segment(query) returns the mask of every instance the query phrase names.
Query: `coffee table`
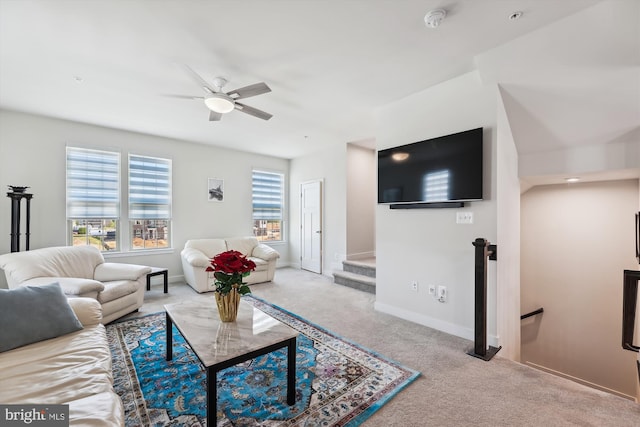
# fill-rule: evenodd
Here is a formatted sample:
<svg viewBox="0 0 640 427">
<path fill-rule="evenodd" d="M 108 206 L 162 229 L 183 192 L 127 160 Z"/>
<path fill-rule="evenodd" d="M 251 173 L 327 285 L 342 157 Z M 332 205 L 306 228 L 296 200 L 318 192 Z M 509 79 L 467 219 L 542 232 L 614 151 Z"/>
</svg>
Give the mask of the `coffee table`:
<svg viewBox="0 0 640 427">
<path fill-rule="evenodd" d="M 295 404 L 296 341 L 298 332 L 241 299 L 236 322 L 225 323 L 220 320 L 214 298 L 205 300 L 187 301 L 165 305 L 166 315 L 166 359 L 171 361 L 173 340 L 172 327 L 173 323 L 195 353 L 206 371 L 207 425 L 213 427 L 217 426 L 217 372 L 226 368 L 285 347 L 287 348 L 287 404 L 291 405 Z"/>
</svg>

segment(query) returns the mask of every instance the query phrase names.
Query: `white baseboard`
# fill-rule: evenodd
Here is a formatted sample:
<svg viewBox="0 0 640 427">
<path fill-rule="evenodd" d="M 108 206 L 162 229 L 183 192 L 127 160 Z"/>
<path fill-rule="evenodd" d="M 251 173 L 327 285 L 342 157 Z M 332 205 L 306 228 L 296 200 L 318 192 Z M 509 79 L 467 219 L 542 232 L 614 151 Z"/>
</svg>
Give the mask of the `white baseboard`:
<svg viewBox="0 0 640 427">
<path fill-rule="evenodd" d="M 177 275 L 173 276 L 169 276 L 168 279 L 168 283 L 176 283 L 180 282 L 185 283 L 186 281 L 184 277 L 184 275 Z"/>
<path fill-rule="evenodd" d="M 588 381 L 580 378 L 569 375 L 559 371 L 554 370 L 550 368 L 529 361 L 525 361 L 524 364 L 547 373 L 563 378 L 568 379 L 572 381 L 586 386 L 597 390 L 615 395 L 632 401 L 637 402 L 637 399 L 634 397 L 626 394 Z"/>
<path fill-rule="evenodd" d="M 378 311 L 382 312 L 428 327 L 453 335 L 473 341 L 474 339 L 474 333 L 473 329 L 464 327 L 448 322 L 428 316 L 410 311 L 394 306 L 375 301 L 374 308 Z M 487 335 L 487 341 L 488 345 L 498 347 L 499 340 L 497 336 Z"/>
<path fill-rule="evenodd" d="M 278 262 L 276 265 L 276 269 L 281 268 L 285 268 L 289 267 L 298 268 L 300 267 L 300 263 L 281 262 Z"/>
<path fill-rule="evenodd" d="M 332 262 L 329 267 L 331 268 L 329 268 L 331 272 L 336 271 L 342 271 L 343 269 L 343 267 L 342 262 Z"/>
</svg>

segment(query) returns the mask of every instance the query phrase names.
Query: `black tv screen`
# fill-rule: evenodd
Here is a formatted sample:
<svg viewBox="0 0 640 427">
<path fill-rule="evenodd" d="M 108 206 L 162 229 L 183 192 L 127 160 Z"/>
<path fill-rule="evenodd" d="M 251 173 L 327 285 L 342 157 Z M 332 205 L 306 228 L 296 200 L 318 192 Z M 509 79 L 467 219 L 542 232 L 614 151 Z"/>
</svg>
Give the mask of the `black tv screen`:
<svg viewBox="0 0 640 427">
<path fill-rule="evenodd" d="M 410 203 L 435 203 L 479 200 L 483 199 L 483 128 L 478 128 L 457 133 L 378 151 L 378 204 Z"/>
</svg>

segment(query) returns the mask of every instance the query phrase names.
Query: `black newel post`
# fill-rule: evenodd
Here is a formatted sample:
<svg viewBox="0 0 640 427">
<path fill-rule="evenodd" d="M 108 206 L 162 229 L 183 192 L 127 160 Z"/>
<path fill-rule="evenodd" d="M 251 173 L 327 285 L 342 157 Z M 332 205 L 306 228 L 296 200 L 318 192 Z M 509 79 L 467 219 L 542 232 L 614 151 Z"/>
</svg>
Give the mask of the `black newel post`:
<svg viewBox="0 0 640 427">
<path fill-rule="evenodd" d="M 489 244 L 487 240 L 482 238 L 478 238 L 472 243 L 475 248 L 475 285 L 474 344 L 474 348 L 466 353 L 470 355 L 488 361 L 502 348 L 500 347 L 496 348 L 487 345 L 486 318 L 487 320 L 487 267 L 488 259 L 497 260 L 497 246 Z"/>
<path fill-rule="evenodd" d="M 7 197 L 11 198 L 11 252 L 16 252 L 20 251 L 20 237 L 21 207 L 21 202 L 23 198 L 26 199 L 26 222 L 25 245 L 26 250 L 29 250 L 30 244 L 30 202 L 34 194 L 25 193 L 25 191 L 28 187 L 9 186 L 10 190 L 7 194 Z"/>
</svg>

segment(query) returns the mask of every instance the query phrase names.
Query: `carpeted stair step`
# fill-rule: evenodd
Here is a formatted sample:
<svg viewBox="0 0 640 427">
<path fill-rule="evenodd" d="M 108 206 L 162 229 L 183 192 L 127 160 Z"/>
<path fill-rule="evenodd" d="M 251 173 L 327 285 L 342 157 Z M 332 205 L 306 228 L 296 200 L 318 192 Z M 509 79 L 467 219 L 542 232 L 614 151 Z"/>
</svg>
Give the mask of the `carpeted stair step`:
<svg viewBox="0 0 640 427">
<path fill-rule="evenodd" d="M 344 271 L 361 275 L 374 278 L 376 277 L 376 268 L 375 263 L 363 261 L 350 260 L 346 260 L 342 262 Z"/>
<path fill-rule="evenodd" d="M 360 274 L 350 272 L 346 271 L 336 271 L 333 273 L 334 279 L 334 283 L 349 287 L 363 291 L 375 294 L 376 280 L 374 278 Z"/>
</svg>

